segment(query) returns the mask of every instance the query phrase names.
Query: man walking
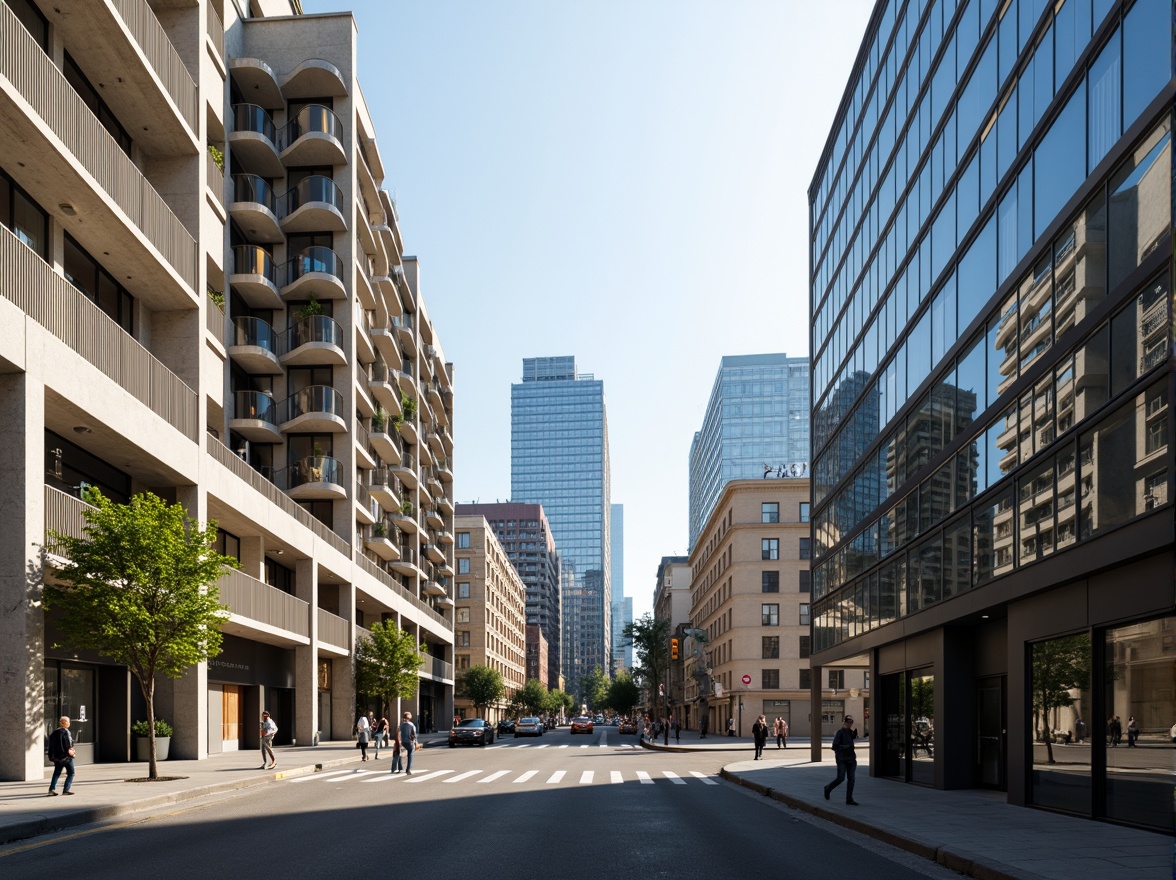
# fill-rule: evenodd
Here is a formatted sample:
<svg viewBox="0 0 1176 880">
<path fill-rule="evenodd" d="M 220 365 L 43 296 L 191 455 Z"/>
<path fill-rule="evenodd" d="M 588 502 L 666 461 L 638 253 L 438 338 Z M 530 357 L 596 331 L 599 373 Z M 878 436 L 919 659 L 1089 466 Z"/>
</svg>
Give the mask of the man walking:
<svg viewBox="0 0 1176 880">
<path fill-rule="evenodd" d="M 832 749 L 835 755 L 837 770 L 837 776 L 835 780 L 824 787 L 824 799 L 829 801 L 831 791 L 840 785 L 844 780 L 848 779 L 846 798 L 846 804 L 853 806 L 860 805 L 853 798 L 856 773 L 856 756 L 854 746 L 854 740 L 858 732 L 852 727 L 854 718 L 848 715 L 844 719 L 843 727 L 835 734 L 832 743 Z"/>
<path fill-rule="evenodd" d="M 272 746 L 274 737 L 278 729 L 276 724 L 272 719 L 268 711 L 263 711 L 260 724 L 260 746 L 263 763 L 259 769 L 276 769 L 276 760 Z"/>
<path fill-rule="evenodd" d="M 48 757 L 54 764 L 54 770 L 48 791 L 48 796 L 57 796 L 56 786 L 63 770 L 67 773 L 63 790 L 63 795 L 73 795 L 72 786 L 75 774 L 74 750 L 72 737 L 69 730 L 70 720 L 68 716 L 60 716 L 59 725 L 48 737 Z"/>
<path fill-rule="evenodd" d="M 417 745 L 417 730 L 412 721 L 412 713 L 407 711 L 403 713 L 402 720 L 399 726 L 399 742 L 402 756 L 406 754 L 405 775 L 412 775 L 412 767 L 414 755 Z M 395 762 L 393 772 L 397 772 Z"/>
<path fill-rule="evenodd" d="M 754 742 L 755 754 L 754 760 L 760 760 L 768 737 L 768 726 L 764 715 L 760 715 L 757 719 L 752 728 L 752 733 Z"/>
</svg>

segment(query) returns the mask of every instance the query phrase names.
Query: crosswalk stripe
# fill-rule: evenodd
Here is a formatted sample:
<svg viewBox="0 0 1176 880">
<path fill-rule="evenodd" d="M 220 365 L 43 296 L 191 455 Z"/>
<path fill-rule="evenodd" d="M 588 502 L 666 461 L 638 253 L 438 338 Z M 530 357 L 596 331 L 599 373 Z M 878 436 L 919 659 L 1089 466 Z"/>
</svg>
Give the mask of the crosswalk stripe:
<svg viewBox="0 0 1176 880">
<path fill-rule="evenodd" d="M 653 781 L 648 772 L 643 771 L 639 770 L 635 772 L 642 785 L 643 784 L 653 784 Z"/>
<path fill-rule="evenodd" d="M 465 779 L 483 773 L 479 770 L 473 770 L 462 773 L 458 775 L 441 781 L 448 784 L 461 781 Z"/>
<path fill-rule="evenodd" d="M 589 746 L 585 744 L 586 745 L 581 745 L 580 748 L 584 749 L 589 748 Z"/>
<path fill-rule="evenodd" d="M 666 770 L 661 771 L 665 777 L 671 780 L 672 783 L 679 785 L 685 785 L 686 781 L 680 778 L 676 773 Z"/>
<path fill-rule="evenodd" d="M 547 748 L 549 744 L 541 744 L 535 747 L 538 749 Z"/>
<path fill-rule="evenodd" d="M 580 780 L 580 784 L 591 784 L 593 780 L 594 775 L 594 771 L 590 770 L 587 770 L 582 772 Z"/>
<path fill-rule="evenodd" d="M 407 781 L 411 783 L 416 783 L 437 778 L 455 771 L 451 770 L 446 770 L 434 771 L 425 775 L 419 775 L 419 771 L 413 774 L 413 778 Z"/>
<path fill-rule="evenodd" d="M 479 783 L 487 783 L 492 782 L 504 776 L 508 775 L 511 771 L 507 770 L 502 770 L 491 774 L 482 779 L 478 780 Z"/>
<path fill-rule="evenodd" d="M 351 773 L 351 770 L 343 770 L 339 771 L 334 771 L 326 773 L 318 773 L 311 775 L 289 779 L 288 781 L 292 783 L 303 783 L 315 781 L 320 781 L 326 778 Z"/>
<path fill-rule="evenodd" d="M 390 773 L 381 773 L 361 781 L 366 784 L 370 783 L 393 782 L 408 778 L 405 773 L 394 774 Z"/>
<path fill-rule="evenodd" d="M 329 780 L 335 782 L 342 782 L 353 781 L 367 776 L 378 775 L 380 771 L 355 770 L 350 774 Z"/>
<path fill-rule="evenodd" d="M 524 773 L 512 782 L 516 784 L 525 782 L 537 775 L 538 771 L 532 770 Z"/>
<path fill-rule="evenodd" d="M 534 744 L 528 743 L 524 744 L 516 744 L 512 747 L 519 748 L 525 748 L 530 747 Z"/>
<path fill-rule="evenodd" d="M 700 780 L 705 784 L 710 785 L 718 785 L 719 783 L 709 776 L 698 771 L 691 771 L 691 775 Z"/>
<path fill-rule="evenodd" d="M 569 744 L 563 744 L 558 746 L 558 748 L 563 749 L 569 748 Z"/>
<path fill-rule="evenodd" d="M 552 774 L 552 776 L 547 780 L 547 784 L 555 784 L 561 781 L 565 775 L 567 771 L 559 770 Z"/>
<path fill-rule="evenodd" d="M 623 778 L 621 772 L 613 770 L 615 771 L 611 771 L 610 778 L 610 784 L 616 784 L 623 783 Z"/>
</svg>

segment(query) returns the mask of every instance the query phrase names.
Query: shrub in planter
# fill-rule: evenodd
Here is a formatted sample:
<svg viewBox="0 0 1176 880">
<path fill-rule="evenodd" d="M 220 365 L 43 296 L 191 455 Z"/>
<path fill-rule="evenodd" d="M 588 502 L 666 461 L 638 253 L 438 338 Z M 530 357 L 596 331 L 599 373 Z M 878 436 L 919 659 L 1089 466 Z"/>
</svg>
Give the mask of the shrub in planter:
<svg viewBox="0 0 1176 880">
<path fill-rule="evenodd" d="M 150 728 L 146 720 L 132 722 L 131 731 L 135 739 L 135 756 L 137 761 L 148 761 L 150 757 Z M 162 719 L 155 719 L 155 735 L 157 755 L 158 760 L 167 760 L 170 747 L 170 739 L 174 732 L 172 726 Z"/>
</svg>

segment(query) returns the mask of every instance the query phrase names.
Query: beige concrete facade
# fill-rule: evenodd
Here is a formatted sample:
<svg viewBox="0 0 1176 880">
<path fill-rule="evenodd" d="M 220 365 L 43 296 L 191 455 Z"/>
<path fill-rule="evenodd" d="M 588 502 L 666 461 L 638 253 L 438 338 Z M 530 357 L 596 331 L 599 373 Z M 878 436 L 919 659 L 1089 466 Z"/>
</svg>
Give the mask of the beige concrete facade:
<svg viewBox="0 0 1176 880">
<path fill-rule="evenodd" d="M 499 671 L 507 690 L 501 702 L 485 708 L 484 718 L 494 723 L 505 716 L 506 706 L 514 692 L 524 685 L 527 667 L 526 588 L 486 519 L 480 515 L 460 515 L 454 521 L 457 538 L 456 558 L 458 567 L 455 618 L 455 651 L 458 677 L 472 666 L 486 666 Z M 470 700 L 458 696 L 455 700 L 456 712 L 464 717 L 474 717 L 475 708 Z"/>
<path fill-rule="evenodd" d="M 269 707 L 280 725 L 279 742 L 349 737 L 357 708 L 353 670 L 354 646 L 372 620 L 395 620 L 429 648 L 418 694 L 401 707 L 431 720 L 452 715 L 453 374 L 422 298 L 420 266 L 405 251 L 369 114 L 356 76 L 359 35 L 350 13 L 302 17 L 289 1 L 252 5 L 276 17 L 241 19 L 238 4 L 221 1 L 50 4 L 41 0 L 12 0 L 0 9 L 0 201 L 0 394 L 11 478 L 6 484 L 0 601 L 25 613 L 0 618 L 0 705 L 24 707 L 0 720 L 0 779 L 41 779 L 48 706 L 72 706 L 81 760 L 129 760 L 128 717 L 139 717 L 138 695 L 125 670 L 101 658 L 53 648 L 56 633 L 40 611 L 37 552 L 48 528 L 77 533 L 82 522 L 81 484 L 97 485 L 116 500 L 146 489 L 185 504 L 193 517 L 218 520 L 223 550 L 241 561 L 218 585 L 229 611 L 224 654 L 159 687 L 156 713 L 174 724 L 173 753 L 185 759 L 256 746 L 256 714 Z"/>
<path fill-rule="evenodd" d="M 809 736 L 813 728 L 811 706 L 815 691 L 820 691 L 821 731 L 831 736 L 847 712 L 857 716 L 868 708 L 868 672 L 853 665 L 822 670 L 825 680 L 811 683 L 808 658 L 810 633 L 808 587 L 810 527 L 808 522 L 809 480 L 785 478 L 732 481 L 726 485 L 689 558 L 691 573 L 691 623 L 705 632 L 705 643 L 691 636 L 683 641 L 686 721 L 696 728 L 701 717 L 701 699 L 710 684 L 706 713 L 711 735 L 722 735 L 730 718 L 746 737 L 758 714 L 786 718 L 790 738 Z"/>
<path fill-rule="evenodd" d="M 667 622 L 667 639 L 678 639 L 678 657 L 676 661 L 670 652 L 667 680 L 665 690 L 666 700 L 657 708 L 661 710 L 668 709 L 684 728 L 689 729 L 690 713 L 685 703 L 685 654 L 683 650 L 683 630 L 691 627 L 691 570 L 688 557 L 663 557 L 659 566 L 654 594 L 654 619 Z"/>
</svg>

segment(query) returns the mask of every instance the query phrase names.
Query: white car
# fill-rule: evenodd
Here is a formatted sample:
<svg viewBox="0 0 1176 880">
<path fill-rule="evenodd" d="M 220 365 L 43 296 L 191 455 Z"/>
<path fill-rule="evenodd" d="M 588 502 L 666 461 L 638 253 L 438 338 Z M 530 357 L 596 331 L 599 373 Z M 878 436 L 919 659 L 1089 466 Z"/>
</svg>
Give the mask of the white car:
<svg viewBox="0 0 1176 880">
<path fill-rule="evenodd" d="M 544 731 L 543 722 L 537 717 L 524 717 L 519 719 L 515 725 L 514 732 L 514 737 L 525 736 L 542 736 Z"/>
</svg>

